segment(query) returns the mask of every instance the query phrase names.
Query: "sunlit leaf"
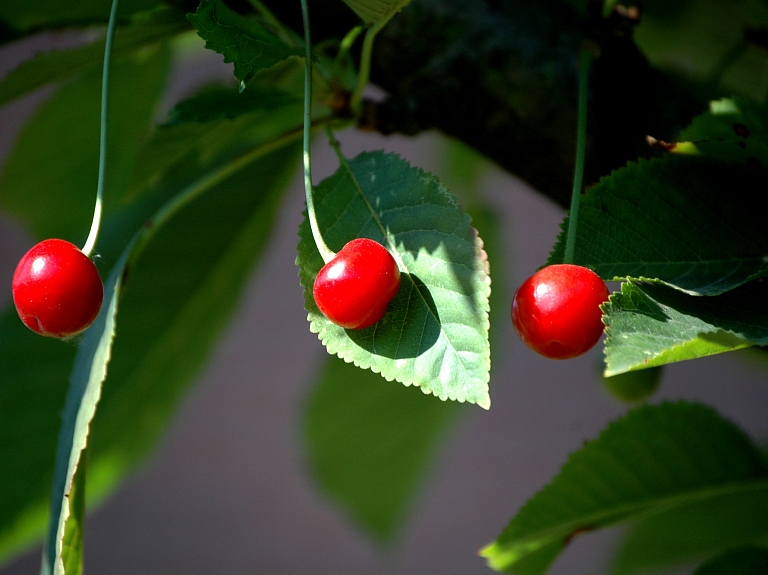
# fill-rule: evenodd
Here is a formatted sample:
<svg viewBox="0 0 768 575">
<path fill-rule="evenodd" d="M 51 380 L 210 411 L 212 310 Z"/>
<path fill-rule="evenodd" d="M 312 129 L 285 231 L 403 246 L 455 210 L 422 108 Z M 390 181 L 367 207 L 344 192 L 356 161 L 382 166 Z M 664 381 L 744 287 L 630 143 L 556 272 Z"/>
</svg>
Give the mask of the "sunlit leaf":
<svg viewBox="0 0 768 575">
<path fill-rule="evenodd" d="M 755 344 L 768 345 L 768 284 L 763 278 L 721 295 L 709 297 L 691 296 L 661 285 L 624 283 L 620 293 L 615 293 L 604 307 L 606 327 L 606 376 L 628 371 L 740 349 Z"/>
<path fill-rule="evenodd" d="M 367 237 L 385 245 L 395 256 L 402 274 L 400 290 L 390 303 L 386 315 L 376 324 L 363 330 L 345 330 L 326 319 L 316 306 L 312 294 L 313 280 L 324 264 L 305 219 L 301 227 L 297 261 L 310 327 L 332 354 L 408 385 L 419 385 L 423 392 L 445 399 L 472 402 L 486 408 L 490 405 L 488 386 L 490 359 L 488 339 L 488 300 L 490 284 L 482 242 L 453 198 L 435 178 L 410 165 L 395 155 L 374 152 L 362 154 L 344 163 L 335 174 L 318 185 L 314 193 L 318 222 L 326 243 L 336 252 L 355 237 Z"/>
<path fill-rule="evenodd" d="M 367 24 L 372 24 L 381 20 L 390 18 L 394 14 L 400 10 L 410 2 L 410 0 L 344 0 L 347 5 Z"/>
<path fill-rule="evenodd" d="M 720 498 L 750 497 L 759 506 L 768 494 L 768 470 L 760 453 L 743 433 L 712 410 L 701 405 L 680 402 L 641 406 L 607 427 L 599 437 L 571 455 L 558 476 L 526 503 L 498 538 L 481 552 L 495 570 L 525 575 L 541 575 L 567 543 L 577 534 L 693 505 L 708 505 Z"/>
</svg>

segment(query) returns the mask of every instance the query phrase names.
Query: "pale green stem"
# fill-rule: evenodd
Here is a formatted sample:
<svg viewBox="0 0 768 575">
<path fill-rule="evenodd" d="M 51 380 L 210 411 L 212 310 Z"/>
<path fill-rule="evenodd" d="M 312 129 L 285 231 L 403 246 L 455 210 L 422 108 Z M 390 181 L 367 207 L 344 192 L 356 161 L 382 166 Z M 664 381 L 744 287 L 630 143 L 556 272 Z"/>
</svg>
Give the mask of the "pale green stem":
<svg viewBox="0 0 768 575">
<path fill-rule="evenodd" d="M 301 0 L 304 27 L 305 43 L 305 74 L 304 99 L 303 161 L 304 177 L 307 211 L 311 229 L 316 246 L 324 262 L 328 263 L 337 255 L 328 247 L 324 241 L 317 222 L 315 208 L 313 200 L 313 190 L 311 172 L 311 157 L 310 153 L 311 141 L 311 114 L 312 92 L 312 64 L 309 13 L 307 0 Z"/>
<path fill-rule="evenodd" d="M 101 108 L 100 137 L 99 168 L 97 184 L 97 192 L 93 218 L 91 228 L 85 244 L 82 250 L 85 255 L 90 257 L 97 241 L 101 220 L 106 171 L 107 149 L 108 115 L 108 94 L 112 46 L 116 25 L 117 8 L 119 0 L 113 0 L 106 34 L 102 81 Z"/>
<path fill-rule="evenodd" d="M 578 107 L 577 135 L 575 167 L 571 203 L 568 222 L 568 227 L 564 259 L 564 263 L 574 264 L 575 247 L 580 201 L 582 189 L 585 158 L 586 136 L 588 84 L 589 72 L 592 56 L 591 51 L 587 48 L 582 48 L 580 55 Z"/>
<path fill-rule="evenodd" d="M 336 58 L 337 63 L 342 61 L 342 60 L 348 53 L 359 35 L 365 30 L 364 26 L 360 25 L 351 29 L 342 40 Z"/>
<path fill-rule="evenodd" d="M 375 37 L 378 33 L 398 11 L 399 7 L 407 4 L 407 0 L 389 12 L 386 16 L 374 23 L 368 30 L 365 37 L 362 49 L 360 65 L 356 86 L 350 99 L 350 108 L 355 116 L 359 114 L 362 101 L 363 92 L 369 81 L 373 45 Z"/>
</svg>

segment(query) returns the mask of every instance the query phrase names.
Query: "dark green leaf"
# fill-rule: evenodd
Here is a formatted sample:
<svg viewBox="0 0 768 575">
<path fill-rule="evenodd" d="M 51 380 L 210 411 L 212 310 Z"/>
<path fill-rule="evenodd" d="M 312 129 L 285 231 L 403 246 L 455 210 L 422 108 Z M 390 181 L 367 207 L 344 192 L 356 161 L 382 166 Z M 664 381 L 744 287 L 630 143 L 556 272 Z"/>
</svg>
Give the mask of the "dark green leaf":
<svg viewBox="0 0 768 575">
<path fill-rule="evenodd" d="M 764 192 L 768 187 L 768 171 L 715 161 L 711 158 L 671 155 L 663 158 L 631 164 L 605 178 L 587 194 L 582 196 L 575 251 L 575 263 L 592 268 L 604 279 L 625 278 L 656 280 L 692 294 L 715 295 L 725 292 L 768 272 L 768 234 L 763 219 L 762 205 Z M 562 233 L 548 263 L 563 263 L 565 237 Z"/>
<path fill-rule="evenodd" d="M 237 90 L 217 86 L 205 89 L 188 99 L 177 104 L 171 112 L 169 124 L 180 124 L 192 122 L 208 122 L 221 119 L 231 120 L 248 113 L 256 111 L 271 112 L 290 105 L 300 104 L 303 100 L 293 95 L 277 90 L 264 89 L 258 86 L 241 93 Z"/>
<path fill-rule="evenodd" d="M 608 377 L 604 376 L 601 378 L 604 389 L 612 396 L 622 402 L 633 403 L 646 400 L 656 391 L 660 383 L 663 369 L 663 365 L 635 371 L 631 371 Z"/>
<path fill-rule="evenodd" d="M 16 143 L 6 160 L 0 179 L 0 203 L 5 211 L 21 220 L 37 238 L 57 237 L 76 242 L 85 239 L 92 217 L 96 191 L 98 164 L 101 73 L 92 73 L 73 83 L 64 86 L 51 98 L 41 105 L 16 139 Z M 169 63 L 169 52 L 163 48 L 151 58 L 131 59 L 112 67 L 110 97 L 110 124 L 104 209 L 108 211 L 120 202 L 125 192 L 125 183 L 133 168 L 139 147 L 148 136 L 159 96 L 165 85 Z M 139 91 L 144 97 L 135 97 Z"/>
<path fill-rule="evenodd" d="M 711 102 L 709 112 L 696 117 L 690 126 L 683 131 L 680 136 L 681 144 L 673 148 L 673 152 L 707 155 L 720 160 L 768 167 L 768 115 L 765 106 L 742 100 L 725 99 Z"/>
<path fill-rule="evenodd" d="M 719 499 L 768 495 L 768 470 L 760 453 L 743 433 L 710 409 L 697 404 L 678 402 L 637 408 L 621 419 L 613 423 L 597 438 L 572 455 L 552 482 L 526 503 L 497 540 L 481 552 L 494 569 L 526 575 L 542 574 L 570 539 L 581 533 L 692 505 L 707 505 Z"/>
<path fill-rule="evenodd" d="M 701 566 L 696 571 L 693 575 L 763 575 L 768 572 L 768 549 L 750 546 L 746 546 L 726 552 Z"/>
<path fill-rule="evenodd" d="M 382 20 L 387 20 L 408 4 L 411 0 L 344 0 L 347 5 L 367 24 L 372 24 Z"/>
<path fill-rule="evenodd" d="M 614 571 L 617 575 L 644 572 L 655 568 L 679 566 L 706 558 L 735 546 L 750 544 L 768 545 L 768 484 L 746 484 L 743 489 L 736 490 L 660 513 L 640 521 L 628 531 L 615 557 Z"/>
<path fill-rule="evenodd" d="M 362 154 L 344 163 L 335 174 L 321 183 L 314 192 L 318 223 L 328 246 L 336 252 L 355 237 L 369 237 L 388 247 L 395 257 L 402 274 L 400 290 L 391 302 L 385 315 L 377 324 L 363 330 L 345 330 L 327 320 L 317 308 L 312 295 L 314 279 L 324 262 L 316 248 L 306 217 L 301 227 L 297 261 L 310 327 L 332 354 L 408 385 L 419 385 L 424 392 L 441 398 L 475 403 L 487 409 L 490 405 L 488 390 L 490 355 L 488 340 L 488 300 L 490 289 L 486 255 L 482 248 L 482 242 L 453 198 L 437 180 L 394 155 L 375 152 Z"/>
<path fill-rule="evenodd" d="M 317 385 L 311 394 L 304 417 L 304 434 L 310 468 L 320 488 L 333 498 L 359 523 L 376 538 L 385 541 L 395 535 L 434 456 L 438 443 L 461 409 L 458 404 L 437 402 L 412 389 L 404 389 L 387 381 L 369 370 L 362 370 L 335 357 L 328 356 Z"/>
<path fill-rule="evenodd" d="M 220 0 L 202 0 L 195 14 L 188 14 L 188 18 L 198 31 L 199 36 L 206 41 L 206 47 L 223 55 L 225 62 L 234 62 L 234 75 L 244 85 L 259 71 L 270 67 L 291 56 L 303 56 L 303 48 L 289 46 L 258 22 L 244 17 L 231 10 Z"/>
<path fill-rule="evenodd" d="M 52 27 L 61 27 L 93 22 L 106 22 L 109 16 L 111 5 L 110 1 L 100 0 L 80 0 L 76 2 L 63 2 L 59 0 L 3 0 L 0 4 L 0 17 L 19 30 L 25 30 Z M 140 12 L 156 8 L 165 4 L 160 0 L 121 0 L 118 9 L 118 17 L 125 18 Z"/>
<path fill-rule="evenodd" d="M 0 106 L 5 104 L 25 94 L 48 84 L 59 82 L 90 72 L 101 72 L 104 55 L 104 38 L 87 45 L 67 50 L 43 52 L 38 54 L 30 60 L 23 62 L 0 81 Z M 171 9 L 160 9 L 138 15 L 127 26 L 118 28 L 116 32 L 113 49 L 113 57 L 115 62 L 130 58 L 132 54 L 145 47 L 156 44 L 172 36 L 188 29 L 188 23 L 181 17 L 179 12 Z M 146 102 L 142 97 L 136 99 Z"/>
<path fill-rule="evenodd" d="M 614 293 L 603 309 L 606 325 L 606 375 L 613 375 L 628 371 L 740 349 L 755 344 L 768 345 L 768 283 L 763 279 L 759 279 L 724 294 L 712 297 L 690 296 L 662 285 L 623 283 L 621 292 Z"/>
</svg>

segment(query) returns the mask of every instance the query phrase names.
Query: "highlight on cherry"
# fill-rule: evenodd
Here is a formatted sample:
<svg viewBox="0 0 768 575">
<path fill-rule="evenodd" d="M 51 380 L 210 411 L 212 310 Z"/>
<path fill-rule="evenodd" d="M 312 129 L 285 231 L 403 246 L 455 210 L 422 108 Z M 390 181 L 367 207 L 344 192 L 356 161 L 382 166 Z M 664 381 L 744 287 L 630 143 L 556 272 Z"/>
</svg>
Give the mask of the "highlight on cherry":
<svg viewBox="0 0 768 575">
<path fill-rule="evenodd" d="M 523 282 L 514 295 L 511 312 L 514 327 L 522 341 L 529 347 L 541 355 L 551 359 L 569 359 L 584 354 L 597 343 L 603 332 L 601 304 L 608 300 L 609 293 L 605 282 L 593 271 L 585 267 L 569 264 L 558 264 L 543 268 Z"/>
<path fill-rule="evenodd" d="M 377 323 L 385 314 L 389 303 L 399 290 L 401 275 L 395 259 L 386 248 L 376 241 L 366 238 L 357 238 L 347 243 L 321 270 L 316 277 L 313 288 L 313 294 L 316 304 L 325 317 L 335 324 L 347 329 L 363 329 Z"/>
<path fill-rule="evenodd" d="M 34 332 L 47 337 L 66 338 L 76 335 L 91 325 L 99 313 L 103 299 L 103 284 L 95 265 L 76 245 L 61 239 L 47 239 L 33 246 L 20 260 L 15 270 L 12 281 L 12 295 L 17 312 L 23 323 Z"/>
</svg>

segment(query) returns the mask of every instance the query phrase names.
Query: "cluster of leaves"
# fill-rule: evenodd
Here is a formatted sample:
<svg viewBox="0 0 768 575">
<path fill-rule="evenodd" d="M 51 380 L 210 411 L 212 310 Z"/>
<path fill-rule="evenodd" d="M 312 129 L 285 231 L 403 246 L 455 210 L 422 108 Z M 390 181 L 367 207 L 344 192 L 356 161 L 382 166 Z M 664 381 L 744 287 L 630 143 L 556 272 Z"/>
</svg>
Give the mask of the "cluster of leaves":
<svg viewBox="0 0 768 575">
<path fill-rule="evenodd" d="M 148 453 L 219 334 L 266 242 L 287 180 L 297 166 L 302 119 L 303 40 L 257 1 L 253 14 L 238 14 L 220 0 L 203 0 L 192 15 L 158 0 L 125 0 L 115 44 L 112 122 L 104 231 L 97 247 L 106 281 L 104 310 L 75 348 L 35 337 L 6 308 L 0 319 L 0 363 L 3 367 L 0 412 L 8 415 L 0 428 L 4 465 L 0 471 L 0 556 L 7 556 L 37 540 L 49 524 L 43 571 L 49 573 L 81 572 L 83 503 L 101 500 Z M 329 246 L 337 250 L 353 237 L 371 237 L 393 248 L 403 275 L 402 287 L 380 324 L 357 332 L 341 330 L 320 315 L 311 296 L 312 280 L 323 264 L 305 221 L 301 226 L 297 260 L 310 326 L 331 353 L 304 415 L 307 449 L 318 483 L 378 539 L 393 536 L 442 432 L 459 413 L 457 403 L 444 403 L 428 396 L 489 407 L 489 257 L 494 248 L 494 218 L 476 197 L 465 204 L 487 241 L 481 241 L 468 216 L 438 180 L 396 156 L 375 152 L 340 161 L 339 171 L 315 188 L 318 223 Z M 575 261 L 624 284 L 605 307 L 607 377 L 768 342 L 768 243 L 759 209 L 761 192 L 768 188 L 768 116 L 765 107 L 745 99 L 717 100 L 681 134 L 681 142 L 658 157 L 631 163 L 600 180 L 583 198 Z M 635 520 L 617 559 L 620 573 L 707 556 L 746 544 L 768 544 L 768 466 L 747 437 L 711 410 L 693 403 L 639 407 L 573 455 L 560 474 L 520 511 L 500 537 L 483 551 L 493 568 L 526 575 L 542 573 L 576 533 Z M 99 76 L 104 40 L 84 41 L 78 47 L 35 55 L 0 80 L 0 106 L 52 82 L 59 85 L 23 129 L 0 177 L 0 204 L 36 237 L 83 238 L 88 227 L 97 165 Z M 209 86 L 177 104 L 159 126 L 154 121 L 174 54 L 195 33 L 233 65 L 237 86 Z M 344 104 L 354 87 L 354 60 L 337 43 L 317 45 L 313 124 L 345 127 L 349 111 Z M 71 7 L 49 2 L 8 2 L 0 6 L 0 42 L 29 34 L 38 29 L 105 21 L 106 3 L 94 0 Z M 390 18 L 404 2 L 349 0 L 348 4 L 368 26 Z M 765 550 L 748 546 L 702 567 L 700 573 L 718 573 L 718 564 L 761 565 Z M 376 374 L 425 392 L 406 395 Z M 550 256 L 550 264 L 563 260 L 563 236 Z"/>
</svg>

